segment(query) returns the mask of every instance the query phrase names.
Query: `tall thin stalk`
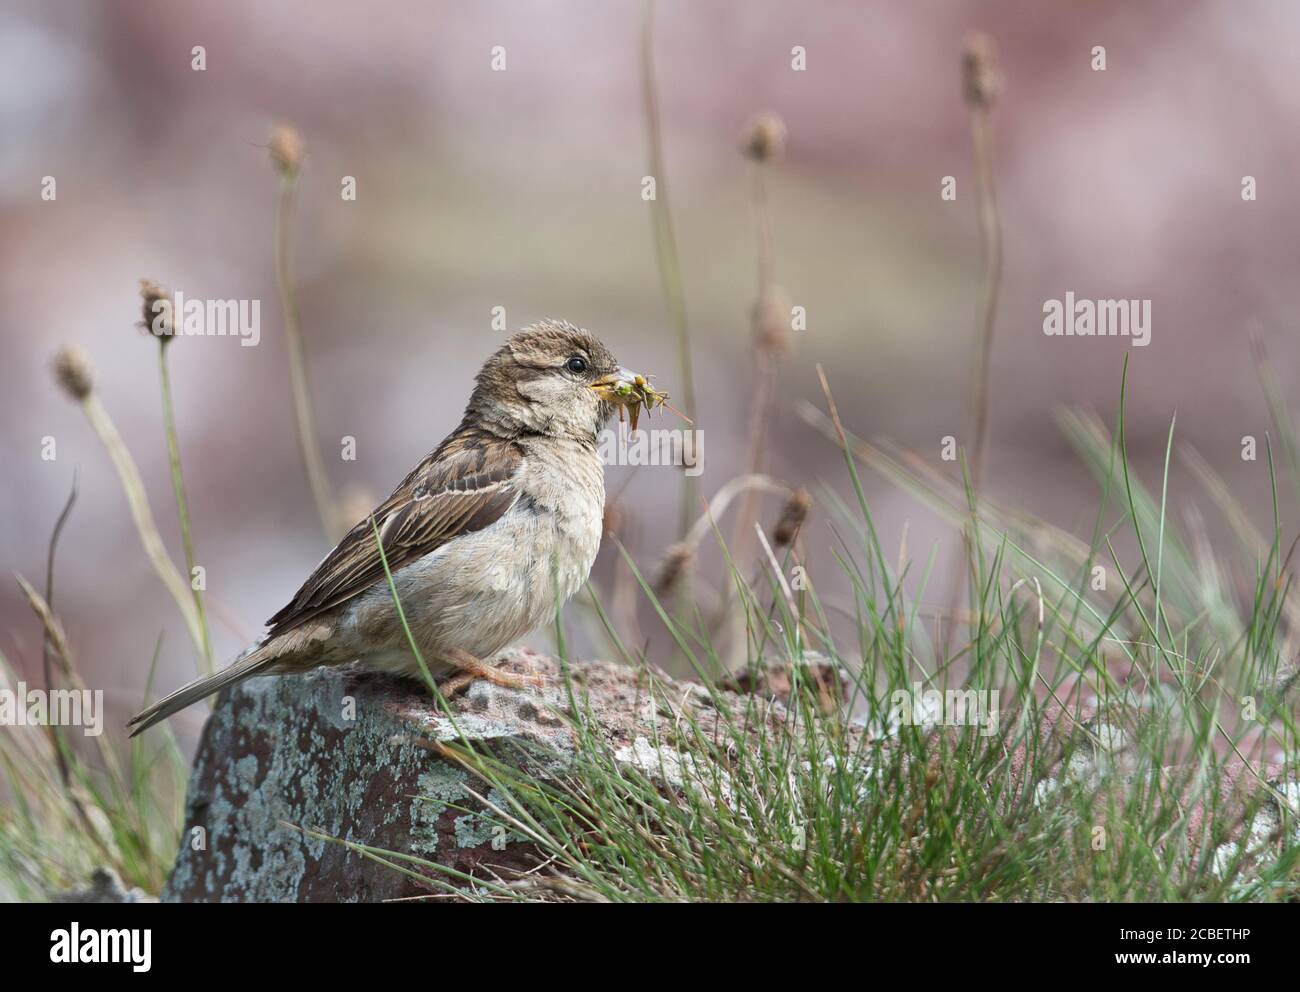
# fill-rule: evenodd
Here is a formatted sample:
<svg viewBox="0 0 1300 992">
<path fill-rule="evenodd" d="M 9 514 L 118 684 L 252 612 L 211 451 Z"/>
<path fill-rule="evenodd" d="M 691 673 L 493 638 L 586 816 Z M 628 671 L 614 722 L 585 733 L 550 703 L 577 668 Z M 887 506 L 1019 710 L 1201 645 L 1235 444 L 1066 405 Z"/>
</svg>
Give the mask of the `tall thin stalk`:
<svg viewBox="0 0 1300 992">
<path fill-rule="evenodd" d="M 977 513 L 988 434 L 991 364 L 1002 264 L 1001 232 L 993 181 L 991 111 L 1002 86 L 995 44 L 987 35 L 976 34 L 966 39 L 962 59 L 964 97 L 970 108 L 976 190 L 977 217 L 981 236 L 983 268 L 981 302 L 976 358 L 973 364 L 970 413 L 974 436 L 968 465 L 972 514 Z M 956 607 L 961 581 L 961 572 L 954 570 L 948 597 L 948 621 L 944 637 L 944 655 L 948 653 L 956 620 Z M 967 572 L 974 573 L 976 548 L 971 533 L 963 531 L 963 547 Z"/>
<path fill-rule="evenodd" d="M 189 583 L 185 582 L 170 559 L 155 522 L 141 476 L 127 446 L 93 388 L 93 375 L 84 352 L 74 347 L 64 347 L 56 357 L 54 367 L 56 378 L 67 393 L 78 402 L 118 473 L 141 543 L 157 575 L 175 602 L 196 649 L 203 653 L 204 639 L 199 627 Z"/>
<path fill-rule="evenodd" d="M 54 573 L 55 555 L 59 539 L 76 501 L 78 492 L 77 473 L 74 468 L 72 483 L 68 498 L 55 523 L 48 545 L 44 600 L 52 614 L 54 599 Z M 51 745 L 55 755 L 61 781 L 75 805 L 77 800 L 71 789 L 71 781 L 62 730 L 56 721 L 51 721 L 48 727 Z M 42 648 L 43 677 L 46 691 L 51 692 L 55 689 L 53 669 L 55 646 L 51 629 L 45 628 L 43 633 Z M 78 810 L 84 823 L 87 818 L 78 803 Z"/>
<path fill-rule="evenodd" d="M 150 280 L 141 280 L 140 287 L 145 325 L 157 339 L 162 410 L 169 465 L 190 586 L 198 623 L 203 639 L 203 661 L 206 675 L 215 672 L 215 663 L 202 590 L 195 583 L 196 561 L 187 499 L 185 491 L 167 355 L 169 344 L 175 339 L 174 314 L 174 299 L 162 286 Z"/>
<path fill-rule="evenodd" d="M 169 465 L 190 586 L 202 641 L 203 658 L 207 675 L 215 672 L 215 662 L 202 591 L 194 581 L 196 563 L 188 504 L 184 484 L 180 453 L 176 428 L 166 347 L 160 344 L 158 353 L 165 436 L 167 440 Z"/>
<path fill-rule="evenodd" d="M 281 178 L 274 218 L 275 279 L 281 302 L 290 367 L 290 380 L 301 452 L 317 512 L 326 537 L 336 543 L 344 533 L 332 496 L 317 437 L 306 369 L 305 351 L 301 334 L 299 310 L 291 275 L 289 227 L 303 152 L 301 140 L 292 128 L 282 126 L 277 128 L 271 142 L 271 154 Z"/>
<path fill-rule="evenodd" d="M 653 32 L 654 0 L 645 0 L 643 12 L 641 58 L 642 83 L 647 139 L 648 170 L 655 180 L 655 197 L 651 204 L 651 215 L 657 265 L 663 294 L 676 337 L 680 381 L 677 390 L 682 398 L 682 407 L 694 416 L 695 404 L 692 358 L 687 312 L 681 282 L 680 264 L 669 203 L 654 66 Z M 680 532 L 684 535 L 696 511 L 697 485 L 695 476 L 683 472 L 683 486 L 680 513 Z"/>
<path fill-rule="evenodd" d="M 167 553 L 150 508 L 143 481 L 126 445 L 98 397 L 92 393 L 82 404 L 86 416 L 113 463 L 125 492 L 140 539 L 160 579 L 168 589 L 183 617 L 192 640 L 201 653 L 204 649 L 204 641 L 190 594 L 190 586 L 179 573 Z"/>
<path fill-rule="evenodd" d="M 1001 232 L 992 172 L 993 143 L 990 115 L 1000 88 L 1000 78 L 995 47 L 991 39 L 984 35 L 976 35 L 967 41 L 964 57 L 966 98 L 970 108 L 978 219 L 981 236 L 984 268 L 977 359 L 973 369 L 971 404 L 975 435 L 970 469 L 973 489 L 979 492 L 988 432 L 991 361 L 1002 268 Z"/>
<path fill-rule="evenodd" d="M 743 138 L 742 150 L 749 161 L 751 210 L 757 248 L 757 275 L 756 298 L 751 315 L 752 347 L 754 378 L 749 398 L 747 471 L 753 476 L 764 472 L 768 430 L 771 418 L 778 365 L 789 349 L 789 316 L 774 278 L 774 250 L 766 177 L 770 163 L 782 155 L 786 128 L 775 116 L 762 115 L 753 122 Z M 731 544 L 733 560 L 742 571 L 747 566 L 754 543 L 754 531 L 759 493 L 750 488 L 745 493 L 737 513 Z"/>
</svg>

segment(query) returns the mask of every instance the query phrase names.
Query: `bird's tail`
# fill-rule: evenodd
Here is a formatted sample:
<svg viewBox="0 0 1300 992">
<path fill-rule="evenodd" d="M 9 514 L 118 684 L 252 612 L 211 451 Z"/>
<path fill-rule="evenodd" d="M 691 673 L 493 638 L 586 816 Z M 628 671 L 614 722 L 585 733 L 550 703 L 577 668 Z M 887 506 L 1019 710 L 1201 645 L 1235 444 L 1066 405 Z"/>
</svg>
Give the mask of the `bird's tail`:
<svg viewBox="0 0 1300 992">
<path fill-rule="evenodd" d="M 150 727 L 198 701 L 228 686 L 236 684 L 256 675 L 267 674 L 276 660 L 276 654 L 263 645 L 252 650 L 223 670 L 196 680 L 170 694 L 131 718 L 127 725 L 130 729 L 129 737 L 134 737 Z"/>
</svg>

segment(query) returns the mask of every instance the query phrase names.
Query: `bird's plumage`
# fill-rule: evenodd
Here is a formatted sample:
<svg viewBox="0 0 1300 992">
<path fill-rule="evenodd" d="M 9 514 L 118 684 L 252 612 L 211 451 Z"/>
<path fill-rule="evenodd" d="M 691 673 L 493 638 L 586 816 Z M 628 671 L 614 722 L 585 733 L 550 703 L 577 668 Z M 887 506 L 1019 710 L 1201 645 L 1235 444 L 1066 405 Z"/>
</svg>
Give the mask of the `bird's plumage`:
<svg viewBox="0 0 1300 992">
<path fill-rule="evenodd" d="M 519 497 L 518 488 L 512 484 L 524 458 L 519 443 L 499 437 L 474 426 L 462 425 L 416 467 L 387 499 L 372 514 L 390 570 L 395 573 L 405 565 L 432 552 L 457 536 L 484 528 L 499 519 Z M 358 594 L 385 576 L 370 517 L 356 524 L 323 560 L 286 606 L 268 620 L 268 638 L 284 633 Z"/>
<path fill-rule="evenodd" d="M 603 477 L 595 437 L 613 410 L 602 382 L 626 373 L 594 336 L 565 322 L 543 321 L 511 337 L 482 366 L 461 424 L 363 521 L 358 522 L 314 570 L 287 605 L 270 618 L 265 636 L 229 668 L 183 687 L 130 720 L 133 735 L 215 691 L 254 675 L 293 672 L 355 660 L 375 669 L 413 674 L 416 668 L 386 580 L 373 529 L 376 525 L 407 623 L 429 665 L 441 672 L 491 654 L 535 628 L 585 581 L 598 550 L 604 499 Z"/>
</svg>

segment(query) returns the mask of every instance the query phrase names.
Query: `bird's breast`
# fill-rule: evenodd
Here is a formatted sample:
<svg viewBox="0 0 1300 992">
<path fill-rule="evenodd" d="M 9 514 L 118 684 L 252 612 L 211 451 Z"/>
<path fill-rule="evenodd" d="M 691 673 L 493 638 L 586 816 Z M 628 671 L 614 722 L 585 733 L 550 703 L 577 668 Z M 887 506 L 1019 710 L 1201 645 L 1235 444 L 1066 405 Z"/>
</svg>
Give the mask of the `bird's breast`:
<svg viewBox="0 0 1300 992">
<path fill-rule="evenodd" d="M 423 651 L 435 654 L 439 647 L 455 646 L 484 659 L 550 621 L 557 607 L 569 599 L 587 579 L 599 548 L 603 518 L 604 490 L 602 468 L 596 453 L 542 451 L 529 453 L 513 484 L 519 494 L 509 510 L 488 527 L 458 537 L 401 570 L 394 577 L 413 632 Z M 366 596 L 367 605 L 382 610 L 390 609 L 382 582 Z"/>
<path fill-rule="evenodd" d="M 532 530 L 538 542 L 537 564 L 557 572 L 553 590 L 562 599 L 568 599 L 587 578 L 599 548 L 605 496 L 602 464 L 595 449 L 552 446 L 529 451 L 519 478 L 519 500 L 515 507 L 524 521 L 531 516 L 537 523 Z"/>
</svg>

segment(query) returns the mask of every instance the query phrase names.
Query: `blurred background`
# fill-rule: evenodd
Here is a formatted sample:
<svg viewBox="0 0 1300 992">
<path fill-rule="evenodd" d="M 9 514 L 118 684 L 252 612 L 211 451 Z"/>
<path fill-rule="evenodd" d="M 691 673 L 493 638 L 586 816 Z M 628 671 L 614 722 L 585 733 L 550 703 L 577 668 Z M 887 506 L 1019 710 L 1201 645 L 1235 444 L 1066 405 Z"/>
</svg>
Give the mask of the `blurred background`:
<svg viewBox="0 0 1300 992">
<path fill-rule="evenodd" d="M 294 266 L 321 446 L 334 492 L 360 512 L 379 500 L 458 422 L 474 371 L 504 336 L 490 325 L 498 305 L 512 328 L 552 315 L 595 330 L 621 359 L 679 398 L 677 357 L 640 180 L 650 171 L 640 62 L 643 6 L 606 0 L 527 3 L 10 2 L 0 15 L 0 363 L 1 565 L 42 585 L 49 534 L 78 467 L 81 495 L 60 544 L 56 604 L 90 686 L 103 686 L 118 717 L 137 707 L 160 631 L 159 691 L 193 675 L 193 647 L 140 547 L 112 465 L 78 409 L 52 384 L 48 363 L 60 343 L 80 343 L 94 360 L 99 394 L 133 451 L 173 558 L 182 561 L 160 413 L 155 344 L 136 330 L 142 276 L 196 297 L 260 299 L 263 337 L 255 349 L 230 338 L 183 338 L 169 352 L 198 560 L 205 568 L 218 659 L 238 652 L 327 551 L 299 454 L 273 263 L 272 227 L 278 184 L 266 147 L 275 124 L 295 124 L 307 148 L 293 222 Z M 776 281 L 808 317 L 781 369 L 766 458 L 770 473 L 813 490 L 850 493 L 840 452 L 796 413 L 801 399 L 825 408 L 814 367 L 823 363 L 847 428 L 913 449 L 937 468 L 945 434 L 968 444 L 970 367 L 976 351 L 981 275 L 969 112 L 961 96 L 960 49 L 971 29 L 997 40 L 1006 85 L 992 116 L 1005 263 L 992 364 L 992 418 L 984 487 L 990 497 L 1086 534 L 1099 493 L 1053 420 L 1062 405 L 1115 417 L 1123 358 L 1130 356 L 1129 449 L 1146 481 L 1158 481 L 1169 422 L 1268 521 L 1267 467 L 1240 460 L 1241 435 L 1264 436 L 1269 419 L 1248 342 L 1257 333 L 1289 402 L 1298 403 L 1296 245 L 1300 6 L 1279 2 L 915 3 L 661 0 L 654 13 L 654 54 L 665 163 L 696 370 L 695 423 L 705 432 L 704 497 L 744 469 L 758 250 L 739 135 L 756 112 L 778 114 L 789 132 L 784 156 L 767 170 Z M 621 498 L 627 546 L 649 572 L 679 534 L 679 471 L 612 467 L 606 482 Z M 1081 297 L 1152 299 L 1152 345 L 1133 350 L 1126 339 L 1045 338 L 1042 304 L 1069 291 Z M 959 557 L 953 531 L 880 476 L 864 475 L 884 545 L 938 558 L 937 576 Z M 24 673 L 39 672 L 40 629 L 10 578 L 0 585 L 0 647 Z M 822 498 L 802 536 L 811 570 L 834 586 L 833 535 Z M 1176 461 L 1171 484 L 1179 514 L 1205 500 Z M 703 552 L 697 582 L 719 576 L 717 549 Z M 644 624 L 652 656 L 668 642 L 661 627 Z M 595 575 L 608 581 L 617 552 L 605 547 Z M 175 724 L 192 739 L 203 715 L 195 709 Z M 356 201 L 340 199 L 341 177 L 356 177 Z M 940 199 L 942 177 L 956 178 L 957 201 Z M 491 71 L 492 47 L 505 47 L 507 71 Z M 56 177 L 57 200 L 41 200 L 42 177 Z M 342 437 L 356 437 L 356 460 L 339 458 Z M 806 48 L 807 70 L 791 70 L 793 46 Z M 1240 197 L 1245 175 L 1258 182 L 1257 202 Z M 1106 46 L 1106 71 L 1092 70 L 1093 46 Z M 57 459 L 42 460 L 42 438 L 56 438 Z M 193 46 L 205 47 L 206 70 L 193 71 Z M 781 501 L 766 499 L 761 518 L 771 524 Z M 599 648 L 579 631 L 578 653 Z"/>
</svg>

